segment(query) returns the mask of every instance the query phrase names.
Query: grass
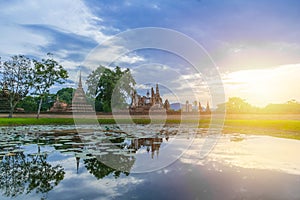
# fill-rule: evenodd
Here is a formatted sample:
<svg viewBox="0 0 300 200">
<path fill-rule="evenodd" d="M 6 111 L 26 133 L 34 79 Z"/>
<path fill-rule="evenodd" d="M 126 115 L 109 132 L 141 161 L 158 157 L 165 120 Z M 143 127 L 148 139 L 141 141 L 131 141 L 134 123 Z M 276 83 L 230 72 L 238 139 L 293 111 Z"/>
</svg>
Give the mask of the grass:
<svg viewBox="0 0 300 200">
<path fill-rule="evenodd" d="M 31 125 L 72 125 L 74 124 L 74 120 L 73 118 L 42 118 L 38 119 L 34 118 L 0 118 L 0 126 L 10 126 Z M 152 121 L 149 119 L 133 119 L 132 121 L 129 119 L 117 119 L 117 122 L 115 119 L 111 118 L 102 118 L 97 120 L 101 124 L 109 124 L 122 123 L 124 124 L 133 122 L 139 124 L 148 124 Z M 182 122 L 187 123 L 200 123 L 200 126 L 205 125 L 208 127 L 210 120 L 208 119 L 204 119 L 199 121 L 197 120 L 188 119 L 190 120 L 185 120 Z M 90 124 L 95 123 L 95 120 L 89 119 L 75 119 L 76 123 L 77 121 L 82 124 Z M 166 122 L 168 124 L 177 124 L 181 123 L 181 119 L 167 119 Z M 157 124 L 165 122 L 159 119 L 155 119 L 151 122 Z"/>
<path fill-rule="evenodd" d="M 243 119 L 226 119 L 224 125 L 223 132 L 224 134 L 231 133 L 256 134 L 267 135 L 284 138 L 299 139 L 300 141 L 300 120 L 267 120 L 259 119 L 261 120 Z M 70 118 L 42 118 L 38 119 L 34 118 L 0 118 L 0 126 L 8 126 L 31 125 L 74 125 L 74 119 Z M 179 119 L 167 119 L 165 124 L 178 124 L 182 122 L 185 123 L 199 123 L 199 127 L 204 128 L 208 128 L 210 124 L 210 119 L 203 119 L 199 120 L 191 119 L 186 119 L 182 121 Z M 114 119 L 110 118 L 97 119 L 100 124 L 115 124 L 116 122 Z M 151 122 L 150 119 L 133 119 L 133 122 L 139 124 L 148 124 Z M 89 124 L 95 123 L 95 121 L 88 119 L 80 119 L 80 123 Z M 128 119 L 117 119 L 117 123 L 122 123 L 124 124 L 132 122 Z M 152 123 L 161 123 L 162 121 L 158 119 L 152 121 Z"/>
<path fill-rule="evenodd" d="M 29 125 L 63 125 L 63 124 L 67 125 L 74 124 L 74 120 L 71 118 L 42 118 L 38 119 L 34 118 L 0 118 L 0 126 L 10 126 Z"/>
<path fill-rule="evenodd" d="M 229 119 L 231 120 L 226 120 L 224 126 L 223 133 L 238 133 L 249 134 L 262 135 L 266 135 L 283 138 L 297 139 L 300 140 L 300 121 L 298 120 L 249 120 Z"/>
</svg>

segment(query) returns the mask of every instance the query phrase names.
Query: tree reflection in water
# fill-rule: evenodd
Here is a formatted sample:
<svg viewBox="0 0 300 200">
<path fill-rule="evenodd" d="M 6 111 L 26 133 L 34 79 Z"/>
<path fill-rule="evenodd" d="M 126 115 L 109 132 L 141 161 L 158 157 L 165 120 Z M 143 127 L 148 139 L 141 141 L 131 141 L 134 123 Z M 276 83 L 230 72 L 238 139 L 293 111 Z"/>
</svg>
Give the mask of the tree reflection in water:
<svg viewBox="0 0 300 200">
<path fill-rule="evenodd" d="M 59 164 L 56 165 L 48 161 L 49 152 L 41 152 L 40 145 L 49 147 L 54 149 L 61 154 L 66 153 L 75 155 L 77 163 L 77 173 L 80 160 L 81 159 L 87 171 L 98 179 L 111 175 L 116 178 L 120 177 L 123 173 L 127 177 L 136 161 L 136 155 L 140 149 L 149 153 L 152 160 L 156 153 L 158 157 L 160 147 L 163 142 L 163 137 L 167 142 L 169 137 L 169 132 L 156 134 L 142 138 L 126 135 L 113 130 L 105 131 L 95 134 L 87 134 L 84 139 L 78 135 L 77 131 L 72 129 L 60 130 L 53 130 L 47 127 L 49 130 L 44 132 L 39 129 L 42 127 L 37 127 L 30 132 L 22 134 L 24 130 L 8 129 L 0 135 L 0 188 L 3 196 L 10 197 L 16 197 L 23 194 L 27 194 L 35 192 L 41 194 L 46 195 L 65 178 L 65 173 L 63 167 Z M 24 149 L 24 145 L 31 145 L 37 149 L 36 153 L 29 153 Z"/>
<path fill-rule="evenodd" d="M 45 153 L 40 153 L 40 147 L 38 153 L 29 155 L 26 155 L 22 152 L 10 153 L 4 156 L 3 160 L 0 164 L 0 172 L 1 176 L 0 181 L 0 188 L 5 196 L 10 197 L 15 197 L 24 193 L 28 194 L 35 190 L 37 194 L 38 193 L 47 193 L 55 187 L 60 181 L 64 179 L 64 175 L 65 173 L 61 165 L 57 165 L 53 166 L 47 162 L 48 155 Z"/>
<path fill-rule="evenodd" d="M 98 179 L 101 179 L 111 174 L 116 178 L 118 178 L 122 172 L 124 174 L 127 176 L 129 175 L 129 172 L 124 171 L 120 171 L 106 165 L 102 162 L 100 162 L 97 158 L 93 158 L 91 159 L 85 159 L 84 162 L 86 169 Z"/>
</svg>

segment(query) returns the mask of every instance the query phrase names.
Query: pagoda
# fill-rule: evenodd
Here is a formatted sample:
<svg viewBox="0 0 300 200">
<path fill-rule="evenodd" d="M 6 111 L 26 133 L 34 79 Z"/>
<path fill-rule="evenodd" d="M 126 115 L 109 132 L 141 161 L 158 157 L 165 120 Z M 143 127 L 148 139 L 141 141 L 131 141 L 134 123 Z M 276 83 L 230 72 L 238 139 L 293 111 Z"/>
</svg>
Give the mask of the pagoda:
<svg viewBox="0 0 300 200">
<path fill-rule="evenodd" d="M 58 94 L 56 100 L 53 105 L 50 109 L 50 112 L 65 112 L 69 111 L 68 108 L 69 108 L 67 103 L 63 102 L 59 100 L 59 97 Z"/>
<path fill-rule="evenodd" d="M 71 108 L 72 112 L 94 112 L 94 110 L 92 106 L 88 103 L 85 93 L 82 86 L 81 75 L 81 71 L 80 73 L 78 87 L 75 91 L 73 95 L 72 101 L 72 105 Z"/>
</svg>

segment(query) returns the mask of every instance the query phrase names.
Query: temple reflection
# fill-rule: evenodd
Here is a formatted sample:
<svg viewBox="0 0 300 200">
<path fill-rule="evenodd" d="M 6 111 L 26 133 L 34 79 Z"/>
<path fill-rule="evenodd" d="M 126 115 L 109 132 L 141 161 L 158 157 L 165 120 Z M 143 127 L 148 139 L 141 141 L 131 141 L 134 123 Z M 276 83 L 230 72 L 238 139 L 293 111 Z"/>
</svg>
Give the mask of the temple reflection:
<svg viewBox="0 0 300 200">
<path fill-rule="evenodd" d="M 149 160 L 159 156 L 161 147 L 164 142 L 168 142 L 170 135 L 167 131 L 162 131 L 158 133 L 141 137 L 137 137 L 110 129 L 99 132 L 93 132 L 87 129 L 85 134 L 78 134 L 77 130 L 73 129 L 63 130 L 54 130 L 42 131 L 38 129 L 31 131 L 21 132 L 11 129 L 10 131 L 6 130 L 0 136 L 0 172 L 1 176 L 0 181 L 0 189 L 5 196 L 10 197 L 15 197 L 24 194 L 30 193 L 34 191 L 42 194 L 46 194 L 50 191 L 64 179 L 65 171 L 63 167 L 59 164 L 54 163 L 49 160 L 48 156 L 55 152 L 70 157 L 74 157 L 74 169 L 78 175 L 81 166 L 98 179 L 111 175 L 117 179 L 121 174 L 128 176 L 136 160 L 136 156 L 139 151 L 143 153 L 149 154 Z"/>
<path fill-rule="evenodd" d="M 130 148 L 136 149 L 135 150 L 135 152 L 142 148 L 146 147 L 146 150 L 148 153 L 151 152 L 151 157 L 153 160 L 155 153 L 158 158 L 159 152 L 159 150 L 161 145 L 163 141 L 163 138 L 155 137 L 157 138 L 140 138 L 132 140 L 132 142 Z"/>
</svg>

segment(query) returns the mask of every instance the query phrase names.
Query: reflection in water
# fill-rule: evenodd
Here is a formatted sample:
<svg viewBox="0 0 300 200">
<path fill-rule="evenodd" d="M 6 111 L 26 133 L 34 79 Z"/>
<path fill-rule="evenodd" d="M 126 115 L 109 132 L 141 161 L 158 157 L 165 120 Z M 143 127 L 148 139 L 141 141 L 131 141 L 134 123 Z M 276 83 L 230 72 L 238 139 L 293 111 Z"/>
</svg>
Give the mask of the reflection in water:
<svg viewBox="0 0 300 200">
<path fill-rule="evenodd" d="M 296 140 L 279 138 L 268 136 L 243 136 L 243 139 L 238 142 L 232 141 L 232 137 L 228 135 L 229 136 L 223 136 L 220 140 L 213 152 L 210 154 L 208 159 L 220 162 L 228 165 L 241 167 L 245 168 L 274 170 L 292 174 L 300 175 L 300 158 L 299 154 L 300 148 L 300 141 Z"/>
<path fill-rule="evenodd" d="M 270 195 L 258 188 L 256 182 L 258 181 L 265 186 L 264 175 L 271 180 L 277 193 L 282 192 L 279 198 L 297 199 L 300 195 L 295 188 L 300 187 L 300 177 L 293 178 L 275 174 L 270 174 L 274 170 L 286 173 L 300 175 L 300 158 L 297 154 L 300 150 L 300 141 L 275 138 L 264 136 L 251 136 L 229 135 L 222 136 L 212 153 L 204 160 L 199 159 L 200 147 L 205 140 L 213 139 L 214 135 L 206 136 L 206 129 L 201 129 L 194 139 L 191 147 L 172 165 L 150 173 L 137 174 L 131 173 L 138 163 L 148 165 L 157 162 L 164 162 L 165 156 L 173 156 L 167 153 L 177 150 L 168 151 L 168 144 L 175 143 L 174 147 L 180 149 L 185 146 L 180 142 L 190 141 L 191 137 L 187 134 L 181 136 L 174 141 L 178 134 L 173 127 L 165 127 L 164 131 L 145 134 L 141 131 L 130 135 L 120 131 L 115 127 L 107 127 L 103 130 L 93 131 L 93 127 L 83 127 L 84 134 L 79 135 L 73 126 L 34 126 L 29 129 L 24 127 L 0 128 L 0 189 L 2 193 L 1 199 L 16 197 L 34 199 L 42 195 L 44 199 L 108 199 L 112 194 L 116 198 L 128 195 L 123 198 L 133 198 L 148 197 L 145 199 L 162 198 L 185 198 L 190 199 L 203 198 L 230 197 L 238 199 L 248 199 L 274 197 L 279 194 Z M 245 171 L 249 169 L 269 169 L 268 173 L 264 172 Z M 289 184 L 288 190 L 279 188 L 280 184 Z M 163 195 L 166 189 L 173 190 L 174 194 Z M 215 187 L 221 188 L 221 192 L 213 193 Z M 271 192 L 273 186 L 268 186 Z M 251 192 L 258 195 L 251 196 Z M 277 180 L 284 181 L 276 183 Z"/>
<path fill-rule="evenodd" d="M 24 193 L 29 193 L 35 190 L 37 194 L 38 193 L 46 193 L 53 189 L 64 177 L 65 173 L 61 165 L 57 165 L 53 166 L 47 162 L 47 153 L 41 153 L 39 150 L 38 153 L 26 155 L 18 149 L 14 149 L 13 151 L 4 156 L 0 165 L 0 172 L 1 176 L 0 181 L 0 188 L 5 196 L 14 197 Z"/>
<path fill-rule="evenodd" d="M 139 150 L 144 149 L 150 154 L 153 160 L 155 153 L 158 157 L 160 147 L 163 140 L 168 141 L 169 133 L 157 135 L 153 138 L 148 135 L 143 138 L 137 138 L 123 134 L 110 128 L 106 128 L 101 134 L 92 132 L 90 133 L 91 129 L 87 129 L 84 135 L 78 135 L 76 130 L 71 127 L 65 128 L 52 127 L 52 129 L 48 127 L 37 126 L 30 129 L 21 127 L 11 128 L 1 128 L 0 143 L 0 155 L 2 160 L 0 164 L 1 184 L 0 188 L 4 196 L 13 197 L 23 194 L 28 194 L 34 191 L 37 193 L 47 193 L 60 183 L 64 178 L 65 173 L 63 167 L 59 164 L 54 163 L 48 160 L 48 155 L 58 151 L 62 155 L 68 155 L 72 154 L 76 159 L 76 168 L 77 174 L 82 160 L 84 166 L 90 174 L 94 175 L 97 179 L 101 179 L 112 174 L 116 179 L 122 174 L 128 176 L 131 169 L 136 159 L 135 155 Z M 41 151 L 41 147 L 50 148 L 55 150 L 51 152 L 45 151 Z M 26 147 L 31 147 L 28 153 Z M 119 166 L 116 168 L 109 165 Z"/>
<path fill-rule="evenodd" d="M 92 174 L 98 179 L 101 179 L 111 174 L 113 174 L 114 177 L 117 178 L 119 177 L 121 173 L 123 173 L 128 176 L 129 174 L 130 173 L 126 172 L 119 171 L 104 164 L 97 159 L 95 158 L 91 158 L 93 159 L 86 159 L 84 160 L 84 164 L 87 170 Z"/>
<path fill-rule="evenodd" d="M 148 153 L 151 152 L 151 158 L 153 159 L 156 152 L 156 156 L 160 155 L 159 154 L 159 151 L 161 144 L 163 141 L 163 139 L 161 138 L 155 137 L 157 138 L 144 138 L 134 139 L 131 143 L 130 148 L 134 148 L 136 152 L 137 151 L 142 148 L 145 148 L 146 146 L 146 150 Z M 166 139 L 167 141 L 169 140 L 167 139 Z"/>
</svg>

